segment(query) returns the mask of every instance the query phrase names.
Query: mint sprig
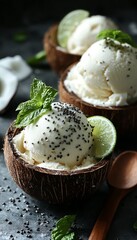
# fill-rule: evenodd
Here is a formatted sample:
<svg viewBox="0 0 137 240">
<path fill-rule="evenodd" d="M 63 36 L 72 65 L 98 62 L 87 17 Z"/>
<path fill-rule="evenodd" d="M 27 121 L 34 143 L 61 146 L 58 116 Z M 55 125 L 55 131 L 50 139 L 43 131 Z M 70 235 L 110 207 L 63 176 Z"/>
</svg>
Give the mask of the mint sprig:
<svg viewBox="0 0 137 240">
<path fill-rule="evenodd" d="M 27 102 L 20 103 L 16 110 L 16 111 L 20 111 L 19 112 L 15 121 L 15 126 L 19 128 L 24 127 L 35 121 L 44 114 L 51 110 L 51 104 L 57 94 L 57 90 L 56 90 L 49 86 L 47 86 L 41 81 L 35 78 L 32 83 L 31 85 L 30 92 L 30 100 L 26 101 Z"/>
<path fill-rule="evenodd" d="M 136 232 L 137 230 L 137 221 L 135 221 L 133 225 L 133 228 Z"/>
<path fill-rule="evenodd" d="M 120 30 L 104 30 L 100 32 L 97 36 L 97 38 L 98 40 L 103 39 L 109 39 L 107 38 L 112 39 L 118 41 L 121 43 L 127 43 L 132 46 L 135 47 L 137 47 L 137 46 L 134 41 L 130 35 Z"/>
<path fill-rule="evenodd" d="M 13 39 L 15 41 L 19 43 L 25 42 L 27 39 L 28 38 L 27 33 L 23 32 L 18 32 L 14 34 Z"/>
<path fill-rule="evenodd" d="M 75 238 L 75 233 L 71 231 L 71 227 L 75 220 L 76 216 L 74 215 L 68 215 L 64 216 L 64 217 L 57 221 L 56 226 L 52 231 L 51 234 L 51 240 L 74 240 Z"/>
<path fill-rule="evenodd" d="M 28 57 L 27 63 L 33 66 L 34 65 L 39 63 L 46 59 L 46 54 L 45 50 L 41 50 L 41 51 L 37 53 L 33 56 L 29 58 Z"/>
</svg>

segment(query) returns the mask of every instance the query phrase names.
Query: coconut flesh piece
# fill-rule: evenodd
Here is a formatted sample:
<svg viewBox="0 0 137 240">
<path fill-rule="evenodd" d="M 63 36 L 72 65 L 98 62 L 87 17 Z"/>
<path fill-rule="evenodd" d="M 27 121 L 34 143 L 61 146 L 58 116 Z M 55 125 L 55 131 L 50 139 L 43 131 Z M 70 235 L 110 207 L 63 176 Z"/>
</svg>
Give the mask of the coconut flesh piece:
<svg viewBox="0 0 137 240">
<path fill-rule="evenodd" d="M 20 133 L 13 138 L 13 142 L 15 147 L 17 151 L 23 158 L 25 160 L 31 164 L 35 164 L 41 167 L 44 167 L 52 169 L 62 169 L 68 168 L 72 169 L 80 165 L 87 166 L 95 164 L 95 159 L 93 158 L 92 149 L 93 144 L 92 127 L 88 122 L 86 116 L 77 108 L 69 104 L 63 103 L 55 102 L 51 104 L 52 110 L 46 114 L 41 117 L 37 122 L 29 125 Z"/>
<path fill-rule="evenodd" d="M 18 84 L 18 81 L 16 76 L 12 73 L 6 69 L 2 67 L 0 67 L 0 112 L 4 111 L 4 110 L 8 105 L 10 101 L 16 92 Z"/>
<path fill-rule="evenodd" d="M 19 82 L 20 81 L 22 80 L 31 74 L 32 70 L 29 65 L 25 62 L 21 56 L 17 55 L 18 56 L 10 57 L 6 57 L 0 60 L 0 66 L 7 69 L 8 70 L 9 70 L 15 75 Z"/>
</svg>

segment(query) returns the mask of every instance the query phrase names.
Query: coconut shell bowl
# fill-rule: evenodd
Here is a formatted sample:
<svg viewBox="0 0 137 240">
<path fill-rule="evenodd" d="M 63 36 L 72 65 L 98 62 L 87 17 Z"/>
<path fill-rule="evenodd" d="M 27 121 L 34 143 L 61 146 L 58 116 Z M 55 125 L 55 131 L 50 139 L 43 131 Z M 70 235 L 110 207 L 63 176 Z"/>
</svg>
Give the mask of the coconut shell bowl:
<svg viewBox="0 0 137 240">
<path fill-rule="evenodd" d="M 53 70 L 59 75 L 70 65 L 75 62 L 79 60 L 81 56 L 79 55 L 71 54 L 66 51 L 62 48 L 60 47 L 57 41 L 57 36 L 58 26 L 57 24 L 52 26 L 51 26 L 47 32 L 45 33 L 44 38 L 43 45 L 44 43 L 44 48 L 46 53 L 46 57 L 47 61 Z"/>
<path fill-rule="evenodd" d="M 109 157 L 98 162 L 94 165 L 86 169 L 72 170 L 74 171 L 51 170 L 33 165 L 27 163 L 17 152 L 13 144 L 12 140 L 15 135 L 19 133 L 20 129 L 15 128 L 11 125 L 9 128 L 5 137 L 4 150 L 5 161 L 8 169 L 13 179 L 20 188 L 29 195 L 37 199 L 45 201 L 52 204 L 74 203 L 74 201 L 80 201 L 84 199 L 90 198 L 93 194 L 99 187 L 106 178 L 110 167 L 112 162 L 110 155 Z"/>
</svg>

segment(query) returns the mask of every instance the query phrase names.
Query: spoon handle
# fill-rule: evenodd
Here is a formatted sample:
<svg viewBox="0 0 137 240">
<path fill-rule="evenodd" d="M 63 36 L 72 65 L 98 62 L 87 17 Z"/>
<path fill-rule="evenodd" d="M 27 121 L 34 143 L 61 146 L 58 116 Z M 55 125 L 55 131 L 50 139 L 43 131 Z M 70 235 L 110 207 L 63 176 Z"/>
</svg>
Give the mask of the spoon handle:
<svg viewBox="0 0 137 240">
<path fill-rule="evenodd" d="M 123 197 L 127 194 L 129 190 L 127 189 L 120 189 L 112 188 L 107 200 L 107 201 L 104 207 L 95 224 L 90 235 L 88 240 L 105 240 L 108 231 L 114 215 L 119 204 Z"/>
</svg>

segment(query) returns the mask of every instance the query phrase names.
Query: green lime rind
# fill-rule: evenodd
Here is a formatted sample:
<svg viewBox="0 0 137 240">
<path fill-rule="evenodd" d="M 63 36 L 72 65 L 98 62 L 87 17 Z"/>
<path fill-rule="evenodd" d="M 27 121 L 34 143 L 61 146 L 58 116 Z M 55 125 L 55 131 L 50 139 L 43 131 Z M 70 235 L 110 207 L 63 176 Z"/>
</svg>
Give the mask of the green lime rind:
<svg viewBox="0 0 137 240">
<path fill-rule="evenodd" d="M 94 127 L 93 132 L 94 143 L 93 152 L 95 157 L 100 159 L 104 158 L 112 152 L 116 144 L 117 135 L 115 127 L 112 122 L 108 119 L 102 116 L 93 116 L 88 118 L 89 123 Z"/>
<path fill-rule="evenodd" d="M 57 36 L 57 40 L 58 42 L 61 47 L 66 48 L 68 40 L 72 33 L 80 23 L 83 20 L 89 16 L 89 12 L 85 10 L 78 9 L 78 10 L 71 11 L 71 12 L 66 15 L 65 16 L 60 22 L 58 28 Z"/>
</svg>

